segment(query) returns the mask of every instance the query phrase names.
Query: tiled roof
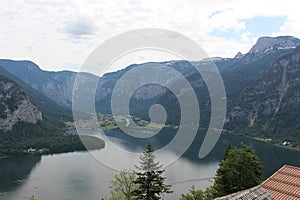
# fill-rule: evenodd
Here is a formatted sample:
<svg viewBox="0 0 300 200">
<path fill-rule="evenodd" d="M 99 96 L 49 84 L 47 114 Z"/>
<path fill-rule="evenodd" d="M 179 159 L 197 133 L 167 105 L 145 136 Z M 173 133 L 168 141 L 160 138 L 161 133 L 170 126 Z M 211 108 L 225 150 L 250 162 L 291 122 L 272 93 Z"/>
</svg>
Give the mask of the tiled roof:
<svg viewBox="0 0 300 200">
<path fill-rule="evenodd" d="M 299 200 L 300 198 L 300 168 L 292 166 L 286 165 L 283 166 L 283 167 L 276 172 L 270 177 L 265 181 L 262 183 L 262 187 L 272 196 L 273 196 L 275 200 Z"/>
<path fill-rule="evenodd" d="M 269 195 L 266 190 L 265 190 L 259 185 L 252 188 L 238 192 L 214 199 L 217 200 L 273 200 L 274 198 Z"/>
</svg>

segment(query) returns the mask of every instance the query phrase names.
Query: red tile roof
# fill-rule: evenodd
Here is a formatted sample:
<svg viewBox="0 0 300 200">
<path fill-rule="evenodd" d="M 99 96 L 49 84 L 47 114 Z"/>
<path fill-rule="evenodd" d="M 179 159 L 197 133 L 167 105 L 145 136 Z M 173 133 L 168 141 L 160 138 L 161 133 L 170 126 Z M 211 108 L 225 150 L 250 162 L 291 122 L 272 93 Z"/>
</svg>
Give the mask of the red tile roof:
<svg viewBox="0 0 300 200">
<path fill-rule="evenodd" d="M 273 197 L 277 200 L 299 200 L 300 198 L 300 168 L 292 166 L 286 165 L 283 166 L 283 167 L 276 172 L 270 177 L 265 181 L 262 183 L 262 187 Z"/>
</svg>

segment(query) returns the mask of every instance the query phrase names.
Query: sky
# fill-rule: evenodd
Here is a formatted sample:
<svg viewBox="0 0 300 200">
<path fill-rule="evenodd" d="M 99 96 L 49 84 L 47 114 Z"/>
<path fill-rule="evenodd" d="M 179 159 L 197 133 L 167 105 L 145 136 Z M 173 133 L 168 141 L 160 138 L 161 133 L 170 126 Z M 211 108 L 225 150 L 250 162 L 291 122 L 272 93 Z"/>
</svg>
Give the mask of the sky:
<svg viewBox="0 0 300 200">
<path fill-rule="evenodd" d="M 210 57 L 234 57 L 239 51 L 246 54 L 260 36 L 270 36 L 289 35 L 300 38 L 300 14 L 299 9 L 294 0 L 276 1 L 262 0 L 71 0 L 0 0 L 0 58 L 19 60 L 30 60 L 38 64 L 42 69 L 52 71 L 67 70 L 78 71 L 87 58 L 97 46 L 116 35 L 131 30 L 143 28 L 161 28 L 175 31 L 188 37 L 201 46 Z M 144 56 L 129 56 L 126 63 L 119 63 L 119 69 L 130 63 L 138 63 L 145 62 L 155 59 L 154 61 L 173 59 L 172 55 L 154 56 L 139 53 Z"/>
</svg>

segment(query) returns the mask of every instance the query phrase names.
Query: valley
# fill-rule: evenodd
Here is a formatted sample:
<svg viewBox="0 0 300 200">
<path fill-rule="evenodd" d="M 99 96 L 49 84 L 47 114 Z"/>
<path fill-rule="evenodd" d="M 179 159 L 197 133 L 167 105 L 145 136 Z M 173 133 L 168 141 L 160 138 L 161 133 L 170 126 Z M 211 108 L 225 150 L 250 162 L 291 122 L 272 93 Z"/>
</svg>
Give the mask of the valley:
<svg viewBox="0 0 300 200">
<path fill-rule="evenodd" d="M 239 53 L 233 58 L 214 58 L 210 60 L 196 61 L 190 63 L 186 61 L 170 61 L 155 63 L 150 63 L 154 67 L 159 64 L 165 65 L 176 70 L 189 80 L 197 95 L 202 114 L 199 124 L 201 129 L 206 129 L 210 114 L 210 102 L 207 88 L 200 75 L 196 73 L 192 65 L 201 66 L 208 62 L 214 62 L 222 75 L 227 95 L 227 116 L 225 128 L 229 133 L 241 134 L 266 140 L 271 139 L 273 144 L 282 144 L 286 141 L 290 147 L 299 149 L 298 122 L 297 111 L 300 107 L 298 95 L 298 84 L 296 71 L 300 69 L 300 62 L 297 58 L 299 50 L 296 46 L 300 44 L 300 40 L 291 36 L 274 37 L 261 37 L 248 53 L 244 54 Z M 72 97 L 72 89 L 77 73 L 69 71 L 51 72 L 42 70 L 34 62 L 26 61 L 0 60 L 0 74 L 14 81 L 21 87 L 32 102 L 40 109 L 47 121 L 56 124 L 53 126 L 66 129 L 64 122 L 72 121 L 71 107 Z M 165 107 L 168 115 L 167 121 L 168 127 L 178 126 L 180 117 L 180 108 L 175 96 L 164 87 L 150 84 L 139 88 L 134 94 L 130 104 L 132 116 L 142 130 L 145 125 L 152 129 L 160 129 L 164 126 L 158 124 L 153 127 L 149 127 L 148 109 L 157 102 Z M 98 118 L 102 118 L 99 124 L 94 124 L 94 128 L 100 128 L 114 130 L 119 129 L 111 115 L 110 104 L 112 92 L 117 81 L 127 72 L 132 69 L 137 68 L 143 64 L 134 64 L 122 70 L 106 74 L 102 78 L 86 73 L 82 73 L 86 80 L 86 85 L 90 81 L 99 80 L 95 98 Z M 121 123 L 128 123 L 126 116 L 120 116 L 116 119 Z M 86 122 L 81 122 L 80 128 L 86 125 Z M 75 127 L 70 122 L 68 126 Z M 284 66 L 281 71 L 282 62 Z"/>
<path fill-rule="evenodd" d="M 0 163 L 4 163 L 2 169 L 7 172 L 10 166 L 20 161 L 24 170 L 14 178 L 10 177 L 0 183 L 0 199 L 28 198 L 33 193 L 50 199 L 52 194 L 47 191 L 58 191 L 57 198 L 63 196 L 66 191 L 78 199 L 99 197 L 97 185 L 102 183 L 101 194 L 109 195 L 109 182 L 113 177 L 113 171 L 95 161 L 91 152 L 105 160 L 101 164 L 108 162 L 123 162 L 125 168 L 137 161 L 113 151 L 112 145 L 119 146 L 130 152 L 140 151 L 150 139 L 158 150 L 172 142 L 180 128 L 194 127 L 189 121 L 182 122 L 181 106 L 177 98 L 170 89 L 156 84 L 144 84 L 134 92 L 129 102 L 130 115 L 122 115 L 114 116 L 111 107 L 114 89 L 120 78 L 131 70 L 148 65 L 154 68 L 161 65 L 169 67 L 179 72 L 182 77 L 172 77 L 171 81 L 175 86 L 181 83 L 182 79 L 188 80 L 197 99 L 199 105 L 186 105 L 194 110 L 199 109 L 201 113 L 194 140 L 168 174 L 168 182 L 175 184 L 176 192 L 173 197 L 179 198 L 180 194 L 188 190 L 195 181 L 201 182 L 203 188 L 209 186 L 227 144 L 239 146 L 241 142 L 251 145 L 262 159 L 265 168 L 263 172 L 264 178 L 270 175 L 281 165 L 286 163 L 299 166 L 300 135 L 300 40 L 292 36 L 260 37 L 254 46 L 245 54 L 239 53 L 233 58 L 216 57 L 195 61 L 176 60 L 133 64 L 114 72 L 107 73 L 100 77 L 87 72 L 57 71 L 45 71 L 32 61 L 0 60 Z M 211 63 L 215 64 L 222 76 L 226 93 L 227 110 L 224 127 L 215 148 L 203 160 L 198 157 L 199 150 L 209 127 L 212 114 L 210 94 L 207 86 L 203 78 L 194 67 L 204 67 Z M 86 87 L 87 94 L 94 95 L 95 106 L 86 105 L 90 111 L 72 110 L 73 99 L 82 98 L 72 89 L 78 75 L 84 78 L 80 86 Z M 151 111 L 153 104 L 163 106 L 166 116 L 166 123 L 152 121 Z M 57 187 L 44 189 L 48 179 L 54 172 L 49 169 L 42 171 L 48 166 L 57 166 L 62 170 L 54 177 L 57 181 Z M 165 160 L 177 155 L 181 145 L 177 144 L 176 148 L 164 152 Z M 188 177 L 181 177 L 175 173 L 182 166 L 186 166 L 187 171 L 191 171 Z M 87 177 L 93 177 L 94 170 L 99 171 L 98 180 L 92 179 L 91 183 L 87 183 Z M 140 138 L 130 137 L 126 132 L 142 134 Z M 84 172 L 86 164 L 92 169 L 92 173 Z M 91 83 L 97 83 L 96 91 L 92 91 Z M 75 129 L 85 134 L 79 136 Z M 180 88 L 183 95 L 186 88 Z M 77 112 L 82 119 L 76 119 Z M 87 189 L 82 194 L 77 191 Z M 154 137 L 150 134 L 158 132 Z M 192 181 L 196 175 L 198 180 Z M 199 167 L 204 168 L 198 172 Z M 88 152 L 85 144 L 88 144 Z M 71 176 L 67 170 L 71 170 Z M 37 177 L 43 177 L 40 181 Z M 69 162 L 61 161 L 65 159 Z"/>
</svg>

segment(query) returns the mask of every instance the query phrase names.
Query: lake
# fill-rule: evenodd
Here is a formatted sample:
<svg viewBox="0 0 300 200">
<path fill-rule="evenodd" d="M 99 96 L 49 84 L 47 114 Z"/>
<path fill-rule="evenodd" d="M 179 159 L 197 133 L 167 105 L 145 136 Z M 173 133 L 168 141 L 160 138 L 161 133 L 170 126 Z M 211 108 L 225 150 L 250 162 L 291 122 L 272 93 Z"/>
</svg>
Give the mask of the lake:
<svg viewBox="0 0 300 200">
<path fill-rule="evenodd" d="M 59 200 L 71 196 L 76 200 L 98 200 L 109 195 L 109 186 L 113 176 L 117 173 L 117 169 L 134 169 L 134 165 L 138 163 L 138 156 L 129 156 L 127 152 L 140 153 L 146 143 L 126 136 L 122 133 L 115 131 L 105 131 L 105 134 L 113 144 L 106 140 L 106 145 L 104 149 L 90 152 L 77 152 L 51 155 L 19 157 L 0 159 L 0 200 L 25 200 L 33 194 L 41 200 Z M 176 151 L 162 151 L 158 157 L 160 162 L 167 165 L 165 175 L 167 178 L 167 183 L 172 184 L 173 194 L 166 196 L 166 199 L 179 199 L 180 194 L 188 192 L 189 188 L 193 185 L 202 189 L 212 184 L 213 177 L 218 167 L 219 162 L 227 145 L 230 144 L 237 146 L 242 142 L 253 147 L 263 162 L 264 167 L 263 172 L 263 177 L 268 177 L 277 170 L 284 164 L 300 166 L 300 152 L 275 146 L 248 138 L 242 136 L 222 135 L 217 144 L 210 154 L 202 160 L 197 157 L 200 146 L 202 136 L 197 137 L 192 145 L 183 156 L 176 160 Z M 158 148 L 162 147 L 161 141 L 157 137 L 154 146 Z M 124 154 L 117 151 L 114 145 L 123 150 Z M 175 161 L 170 164 L 169 161 L 173 159 Z M 87 134 L 93 133 L 87 131 Z"/>
</svg>

